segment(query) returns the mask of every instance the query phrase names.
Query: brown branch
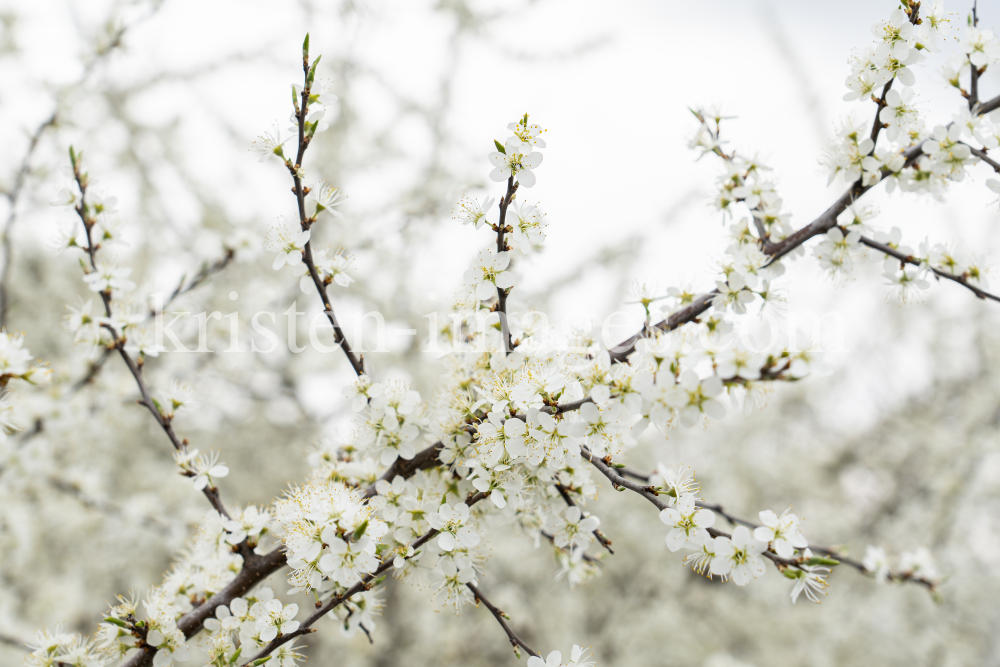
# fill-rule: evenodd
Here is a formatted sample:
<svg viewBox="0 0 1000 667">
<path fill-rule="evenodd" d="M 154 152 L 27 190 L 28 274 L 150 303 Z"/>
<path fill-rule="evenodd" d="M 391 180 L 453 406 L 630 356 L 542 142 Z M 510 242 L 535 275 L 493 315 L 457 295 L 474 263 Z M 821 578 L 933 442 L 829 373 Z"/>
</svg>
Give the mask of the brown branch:
<svg viewBox="0 0 1000 667">
<path fill-rule="evenodd" d="M 510 618 L 507 614 L 500 610 L 487 599 L 479 588 L 471 583 L 465 584 L 474 595 L 477 603 L 481 602 L 493 615 L 506 633 L 508 638 L 516 653 L 518 653 L 518 647 L 522 648 L 531 655 L 537 657 L 542 657 L 539 653 L 534 650 L 516 635 L 506 622 Z"/>
<path fill-rule="evenodd" d="M 912 256 L 906 255 L 891 247 L 873 240 L 866 237 L 860 237 L 860 243 L 900 260 L 901 264 L 908 264 L 925 268 L 934 273 L 939 278 L 944 278 L 960 284 L 968 289 L 981 299 L 1000 302 L 1000 297 L 977 287 L 968 281 L 968 274 L 957 275 L 927 265 Z"/>
<path fill-rule="evenodd" d="M 977 156 L 980 160 L 984 162 L 994 169 L 995 172 L 1000 173 L 1000 163 L 999 163 L 988 156 L 985 150 L 979 149 L 969 145 L 972 154 Z M 966 145 L 964 142 L 958 142 Z"/>
<path fill-rule="evenodd" d="M 139 403 L 147 409 L 167 436 L 176 451 L 183 451 L 188 443 L 179 439 L 172 426 L 172 418 L 162 414 L 152 398 L 144 379 L 140 366 L 125 349 L 125 339 L 108 323 L 101 325 L 112 335 L 113 347 L 117 351 L 133 376 L 139 389 L 141 397 Z M 80 192 L 80 201 L 74 208 L 84 227 L 86 239 L 86 250 L 90 263 L 90 269 L 86 272 L 97 271 L 96 254 L 98 247 L 92 240 L 92 231 L 97 221 L 89 216 L 86 209 L 86 198 L 88 179 L 81 171 L 80 161 L 79 157 L 72 157 L 72 164 L 74 177 Z M 217 488 L 208 485 L 202 491 L 214 509 L 221 515 L 227 518 L 231 518 L 223 505 Z M 112 313 L 111 307 L 112 297 L 110 288 L 100 292 L 106 316 L 110 318 Z M 241 553 L 250 553 L 244 543 L 241 547 Z"/>
<path fill-rule="evenodd" d="M 311 633 L 315 631 L 312 627 L 318 620 L 359 592 L 370 590 L 372 586 L 371 582 L 393 565 L 393 558 L 380 563 L 374 572 L 368 574 L 359 582 L 342 593 L 334 596 L 326 603 L 314 612 L 302 622 L 297 630 L 277 637 L 242 665 L 244 667 L 271 654 L 274 650 L 299 636 Z M 410 545 L 416 550 L 439 533 L 436 529 L 431 529 Z M 483 493 L 471 494 L 466 500 L 466 504 L 471 506 L 488 496 Z"/>
<path fill-rule="evenodd" d="M 9 201 L 10 210 L 2 232 L 3 236 L 0 246 L 0 261 L 2 265 L 0 272 L 0 328 L 7 326 L 9 306 L 9 284 L 12 260 L 12 233 L 17 217 L 17 207 L 28 175 L 30 171 L 30 163 L 40 140 L 45 131 L 56 123 L 58 113 L 54 111 L 50 116 L 37 127 L 30 137 L 28 147 L 15 176 L 14 184 L 9 191 L 3 193 Z"/>
<path fill-rule="evenodd" d="M 214 615 L 217 607 L 230 605 L 233 600 L 244 595 L 269 576 L 285 565 L 287 559 L 282 546 L 262 556 L 252 555 L 244 560 L 243 569 L 221 590 L 186 614 L 177 622 L 177 626 L 184 634 L 186 638 L 190 638 L 200 631 L 205 621 Z M 120 667 L 150 667 L 157 649 L 148 647 L 135 654 Z"/>
<path fill-rule="evenodd" d="M 497 235 L 497 253 L 509 251 L 505 238 L 505 233 L 508 228 L 506 224 L 506 213 L 519 186 L 519 182 L 515 182 L 513 173 L 507 180 L 507 192 L 500 200 L 499 207 L 499 220 L 495 228 Z M 497 287 L 498 296 L 497 311 L 499 316 L 505 355 L 509 355 L 513 349 L 509 324 L 507 317 L 506 301 L 509 289 Z"/>
<path fill-rule="evenodd" d="M 164 303 L 157 309 L 150 309 L 148 317 L 155 317 L 163 313 L 165 308 L 176 299 L 194 290 L 213 276 L 228 267 L 234 259 L 235 253 L 233 249 L 226 248 L 222 257 L 211 264 L 205 263 L 190 282 L 185 282 L 185 277 L 181 279 L 178 285 Z"/>
<path fill-rule="evenodd" d="M 8 645 L 26 652 L 31 652 L 31 648 L 25 642 L 0 632 L 0 644 Z"/>
<path fill-rule="evenodd" d="M 878 183 L 893 174 L 887 169 L 883 169 L 879 181 L 867 186 L 861 185 L 861 181 L 856 182 L 825 211 L 818 217 L 786 238 L 776 243 L 765 243 L 763 251 L 771 257 L 772 263 L 800 246 L 813 237 L 825 233 L 837 225 L 837 217 L 860 197 Z M 699 296 L 689 305 L 653 326 L 657 329 L 666 332 L 692 321 L 711 307 L 711 301 L 718 292 L 714 290 Z M 609 350 L 612 361 L 623 362 L 634 349 L 636 342 L 644 336 L 645 331 L 640 331 Z M 910 166 L 922 153 L 923 142 L 911 146 L 903 152 L 906 166 Z M 1000 95 L 978 107 L 978 115 L 982 115 L 1000 107 Z"/>
<path fill-rule="evenodd" d="M 549 541 L 555 549 L 565 553 L 571 553 L 572 550 L 567 547 L 559 547 L 555 545 L 555 536 L 543 530 L 539 530 L 540 535 Z M 581 549 L 583 560 L 595 564 L 601 564 L 602 561 L 599 558 L 592 556 Z"/>
<path fill-rule="evenodd" d="M 981 73 L 975 64 L 971 63 L 971 58 L 969 58 L 970 70 L 970 89 L 968 97 L 968 104 L 970 111 L 974 108 L 978 101 L 979 92 L 978 91 L 978 85 L 979 77 Z M 977 1 L 974 0 L 971 15 L 973 28 L 978 26 Z"/>
<path fill-rule="evenodd" d="M 299 173 L 307 147 L 311 141 L 311 135 L 307 135 L 305 126 L 311 89 L 310 68 L 308 53 L 304 52 L 303 59 L 304 84 L 301 93 L 301 103 L 296 114 L 298 125 L 298 149 L 295 162 L 289 169 L 292 175 L 299 216 L 300 226 L 303 231 L 309 231 L 315 220 L 315 216 L 311 218 L 306 215 L 305 200 L 306 190 L 303 186 Z M 363 357 L 355 353 L 345 336 L 334 311 L 327 292 L 327 285 L 317 272 L 312 253 L 312 241 L 310 238 L 303 251 L 303 261 L 322 301 L 325 314 L 333 329 L 334 341 L 344 352 L 357 376 L 366 374 Z"/>
<path fill-rule="evenodd" d="M 615 489 L 624 488 L 640 495 L 661 511 L 669 506 L 658 498 L 659 493 L 656 487 L 638 485 L 624 478 L 605 460 L 597 457 L 585 447 L 581 447 L 582 455 L 609 480 Z M 865 574 L 874 574 L 859 562 L 842 556 L 835 550 L 825 547 L 809 545 L 810 550 L 830 556 L 852 567 Z M 722 506 L 698 501 L 695 506 L 711 510 L 719 514 L 733 525 L 742 525 L 752 529 L 760 525 L 733 516 L 724 511 Z M 911 581 L 922 585 L 934 592 L 937 583 L 905 573 L 889 574 L 891 579 L 899 581 Z M 802 561 L 795 559 L 784 559 L 768 549 L 761 554 L 770 559 L 777 565 L 788 567 L 801 567 Z M 720 536 L 730 538 L 732 535 L 709 527 L 708 532 L 714 537 Z"/>
<path fill-rule="evenodd" d="M 396 476 L 401 476 L 405 479 L 411 477 L 418 471 L 436 467 L 442 464 L 438 456 L 443 448 L 443 443 L 439 441 L 419 452 L 410 460 L 399 458 L 391 465 L 379 479 L 387 481 L 391 483 Z M 371 484 L 365 491 L 365 499 L 377 495 L 376 484 Z"/>
</svg>

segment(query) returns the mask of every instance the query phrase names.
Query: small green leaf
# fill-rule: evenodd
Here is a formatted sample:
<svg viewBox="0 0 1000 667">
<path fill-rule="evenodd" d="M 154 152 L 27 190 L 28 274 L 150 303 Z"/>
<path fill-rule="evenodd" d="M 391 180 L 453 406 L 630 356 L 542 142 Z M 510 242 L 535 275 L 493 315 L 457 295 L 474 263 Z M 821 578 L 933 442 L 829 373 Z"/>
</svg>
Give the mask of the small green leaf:
<svg viewBox="0 0 1000 667">
<path fill-rule="evenodd" d="M 498 141 L 494 140 L 495 145 L 497 149 L 500 153 L 505 154 L 505 150 L 503 145 Z"/>
<path fill-rule="evenodd" d="M 127 628 L 129 627 L 123 620 L 112 617 L 105 617 L 104 621 L 115 625 L 123 628 Z"/>
<path fill-rule="evenodd" d="M 305 36 L 302 49 L 303 53 L 303 58 L 307 59 L 309 50 L 309 32 Z"/>
<path fill-rule="evenodd" d="M 356 528 L 353 534 L 353 540 L 356 541 L 360 539 L 364 534 L 368 526 L 368 521 L 367 519 Z"/>
<path fill-rule="evenodd" d="M 320 61 L 322 56 L 320 54 L 313 63 L 309 71 L 307 78 L 307 82 L 310 84 L 314 81 L 316 69 Z"/>
<path fill-rule="evenodd" d="M 271 659 L 271 655 L 254 661 L 252 664 L 256 667 L 265 663 Z"/>
<path fill-rule="evenodd" d="M 529 117 L 527 113 L 525 113 L 522 122 L 523 127 L 527 128 L 528 121 L 528 117 Z"/>
<path fill-rule="evenodd" d="M 836 566 L 840 564 L 840 561 L 832 558 L 814 556 L 806 561 L 806 565 L 810 566 L 821 565 L 832 566 Z"/>
<path fill-rule="evenodd" d="M 802 577 L 802 571 L 797 569 L 791 568 L 785 568 L 782 573 L 785 577 L 793 580 Z"/>
<path fill-rule="evenodd" d="M 619 463 L 614 463 L 613 466 L 614 467 L 618 469 L 625 468 L 626 466 L 625 464 Z"/>
<path fill-rule="evenodd" d="M 235 651 L 235 652 L 229 661 L 231 665 L 232 664 L 236 663 L 242 651 L 242 646 Z"/>
</svg>

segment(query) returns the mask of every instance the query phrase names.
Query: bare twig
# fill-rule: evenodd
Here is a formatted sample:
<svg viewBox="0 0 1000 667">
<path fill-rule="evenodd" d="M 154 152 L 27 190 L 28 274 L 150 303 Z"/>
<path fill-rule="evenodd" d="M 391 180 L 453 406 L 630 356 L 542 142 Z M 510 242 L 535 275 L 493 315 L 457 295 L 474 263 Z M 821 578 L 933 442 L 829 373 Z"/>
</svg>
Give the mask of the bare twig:
<svg viewBox="0 0 1000 667">
<path fill-rule="evenodd" d="M 31 651 L 30 647 L 24 642 L 4 633 L 0 633 L 0 644 L 4 644 L 21 650 L 27 652 Z"/>
<path fill-rule="evenodd" d="M 465 584 L 474 595 L 477 603 L 482 603 L 493 615 L 506 633 L 508 638 L 516 653 L 518 653 L 518 647 L 522 648 L 528 653 L 533 656 L 540 657 L 540 654 L 529 646 L 517 636 L 506 622 L 510 617 L 505 613 L 500 610 L 487 599 L 479 588 L 471 583 Z"/>
</svg>

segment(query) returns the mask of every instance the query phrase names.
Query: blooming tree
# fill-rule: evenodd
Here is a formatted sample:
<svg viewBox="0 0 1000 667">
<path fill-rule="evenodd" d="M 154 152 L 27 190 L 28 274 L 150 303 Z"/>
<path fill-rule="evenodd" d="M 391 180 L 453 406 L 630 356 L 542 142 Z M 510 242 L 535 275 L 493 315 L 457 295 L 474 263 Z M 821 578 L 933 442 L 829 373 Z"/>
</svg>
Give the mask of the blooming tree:
<svg viewBox="0 0 1000 667">
<path fill-rule="evenodd" d="M 199 377 L 157 388 L 147 380 L 147 364 L 167 353 L 162 318 L 171 302 L 229 268 L 249 243 L 234 235 L 216 260 L 151 306 L 138 297 L 131 268 L 116 259 L 116 197 L 95 188 L 82 152 L 69 147 L 69 180 L 51 202 L 72 212 L 75 226 L 60 237 L 60 249 L 77 255 L 83 283 L 93 297 L 69 309 L 66 334 L 102 360 L 91 373 L 116 356 L 134 381 L 140 404 L 170 445 L 178 470 L 210 504 L 204 520 L 163 581 L 141 595 L 121 595 L 99 622 L 96 639 L 43 629 L 26 660 L 28 665 L 296 665 L 302 660 L 300 639 L 316 630 L 322 617 L 335 618 L 346 634 L 374 635 L 383 588 L 407 583 L 428 586 L 438 604 L 460 613 L 477 606 L 493 615 L 515 651 L 533 667 L 592 664 L 589 651 L 575 644 L 569 652 L 535 650 L 516 633 L 482 586 L 491 541 L 512 539 L 509 526 L 552 549 L 571 586 L 583 585 L 602 569 L 602 550 L 613 554 L 612 529 L 587 508 L 602 490 L 613 489 L 658 511 L 668 557 L 706 577 L 744 587 L 768 575 L 787 577 L 789 599 L 819 602 L 835 569 L 851 569 L 874 580 L 915 584 L 936 595 L 943 578 L 927 548 L 895 555 L 872 544 L 861 561 L 806 538 L 824 532 L 789 510 L 762 509 L 752 522 L 729 513 L 699 486 L 691 469 L 675 462 L 644 472 L 628 465 L 641 441 L 761 409 L 771 388 L 817 374 L 826 367 L 819 349 L 787 336 L 760 348 L 737 331 L 780 307 L 784 264 L 812 254 L 826 272 L 844 278 L 865 261 L 881 265 L 892 299 L 917 301 L 934 279 L 944 279 L 995 302 L 979 260 L 933 241 L 907 247 L 898 228 L 878 231 L 862 196 L 875 187 L 941 198 L 980 163 L 1000 173 L 988 151 L 1000 145 L 1000 98 L 979 100 L 978 77 L 1000 61 L 1000 40 L 971 16 L 946 77 L 963 98 L 952 119 L 928 124 L 913 97 L 923 53 L 942 49 L 952 21 L 941 6 L 908 0 L 872 29 L 876 43 L 851 55 L 845 100 L 858 100 L 859 114 L 844 120 L 821 162 L 844 192 L 823 214 L 804 226 L 794 226 L 765 164 L 726 145 L 721 111 L 695 108 L 692 150 L 720 166 L 714 199 L 732 237 L 714 284 L 698 293 L 637 282 L 631 291 L 646 313 L 643 328 L 623 341 L 609 341 L 585 327 L 564 336 L 539 312 L 521 308 L 511 297 L 521 286 L 518 262 L 544 249 L 548 219 L 527 191 L 545 186 L 544 131 L 527 113 L 510 123 L 482 165 L 500 189 L 482 202 L 465 196 L 457 204 L 454 217 L 483 242 L 454 301 L 452 322 L 433 335 L 447 350 L 434 397 L 427 401 L 404 380 L 390 376 L 352 344 L 337 313 L 337 302 L 356 282 L 349 250 L 313 246 L 323 227 L 344 224 L 342 191 L 314 174 L 305 157 L 336 103 L 333 84 L 321 78 L 321 59 L 311 57 L 308 34 L 302 48 L 302 80 L 292 85 L 291 128 L 275 125 L 250 146 L 266 167 L 287 171 L 294 203 L 263 239 L 252 241 L 274 255 L 270 280 L 286 282 L 316 300 L 356 378 L 341 391 L 355 427 L 343 441 L 323 443 L 309 459 L 310 473 L 273 502 L 239 507 L 225 500 L 226 485 L 236 480 L 218 450 L 200 453 L 181 432 Z M 9 382 L 44 383 L 49 369 L 32 364 L 22 337 L 6 333 L 0 339 L 0 421 L 4 437 L 17 431 Z M 290 587 L 276 592 L 267 582 L 275 573 Z M 1000 181 L 990 179 L 986 187 L 1000 193 Z"/>
</svg>

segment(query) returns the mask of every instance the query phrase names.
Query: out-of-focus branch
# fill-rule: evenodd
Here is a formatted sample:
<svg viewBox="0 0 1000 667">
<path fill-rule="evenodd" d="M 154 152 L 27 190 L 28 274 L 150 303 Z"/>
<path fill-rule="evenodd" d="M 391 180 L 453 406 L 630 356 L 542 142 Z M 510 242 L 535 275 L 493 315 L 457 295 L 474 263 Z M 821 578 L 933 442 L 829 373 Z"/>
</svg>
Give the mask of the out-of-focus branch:
<svg viewBox="0 0 1000 667">
<path fill-rule="evenodd" d="M 0 246 L 0 261 L 3 265 L 0 269 L 0 328 L 6 327 L 9 308 L 9 283 L 12 258 L 12 232 L 17 216 L 17 208 L 30 168 L 30 163 L 40 140 L 45 131 L 56 123 L 57 113 L 53 112 L 46 120 L 41 123 L 31 135 L 28 147 L 15 176 L 14 183 L 10 190 L 2 193 L 8 200 L 10 210 L 3 229 L 3 237 Z"/>
<path fill-rule="evenodd" d="M 0 643 L 19 649 L 26 652 L 30 652 L 31 650 L 26 643 L 22 641 L 4 633 L 0 633 Z"/>
<path fill-rule="evenodd" d="M 221 258 L 212 263 L 203 265 L 199 271 L 191 281 L 186 282 L 186 278 L 182 278 L 170 296 L 157 309 L 150 309 L 147 315 L 147 320 L 161 315 L 172 302 L 200 286 L 213 276 L 222 271 L 232 263 L 235 255 L 233 250 L 227 248 Z M 71 385 L 69 392 L 72 396 L 88 385 L 99 375 L 107 360 L 111 356 L 112 350 L 106 348 L 100 356 L 89 364 L 87 371 L 82 377 Z"/>
<path fill-rule="evenodd" d="M 149 316 L 155 317 L 163 313 L 166 307 L 178 298 L 194 290 L 215 275 L 221 272 L 231 264 L 235 257 L 235 251 L 227 247 L 222 256 L 210 264 L 206 262 L 199 270 L 197 274 L 190 281 L 186 281 L 186 277 L 182 277 L 177 286 L 171 294 L 158 309 L 150 309 Z"/>
<path fill-rule="evenodd" d="M 39 124 L 30 137 L 28 147 L 22 159 L 12 187 L 7 191 L 0 193 L 9 200 L 10 211 L 2 232 L 3 236 L 0 246 L 0 313 L 0 328 L 7 326 L 10 299 L 9 290 L 10 270 L 13 256 L 12 233 L 17 217 L 17 208 L 27 177 L 30 172 L 30 164 L 39 143 L 46 131 L 57 124 L 59 116 L 60 99 L 68 90 L 80 86 L 88 80 L 100 62 L 120 47 L 124 36 L 128 30 L 151 17 L 158 11 L 163 0 L 155 0 L 151 3 L 150 10 L 132 23 L 116 28 L 109 37 L 107 44 L 95 51 L 87 61 L 79 78 L 74 82 L 65 86 L 58 91 L 55 108 L 45 121 Z"/>
</svg>

